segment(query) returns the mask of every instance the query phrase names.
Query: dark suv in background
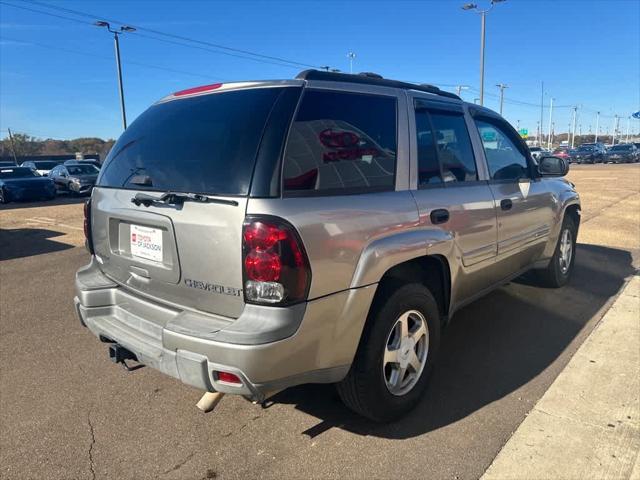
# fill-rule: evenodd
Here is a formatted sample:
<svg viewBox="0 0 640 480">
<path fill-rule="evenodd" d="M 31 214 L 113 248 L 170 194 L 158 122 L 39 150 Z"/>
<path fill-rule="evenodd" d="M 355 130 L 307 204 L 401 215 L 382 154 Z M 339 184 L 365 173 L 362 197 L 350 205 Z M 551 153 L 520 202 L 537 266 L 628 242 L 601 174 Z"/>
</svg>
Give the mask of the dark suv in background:
<svg viewBox="0 0 640 480">
<path fill-rule="evenodd" d="M 601 143 L 584 143 L 577 147 L 575 153 L 572 157 L 572 159 L 575 163 L 584 164 L 588 164 L 601 163 L 605 161 L 607 153 L 606 147 Z"/>
</svg>

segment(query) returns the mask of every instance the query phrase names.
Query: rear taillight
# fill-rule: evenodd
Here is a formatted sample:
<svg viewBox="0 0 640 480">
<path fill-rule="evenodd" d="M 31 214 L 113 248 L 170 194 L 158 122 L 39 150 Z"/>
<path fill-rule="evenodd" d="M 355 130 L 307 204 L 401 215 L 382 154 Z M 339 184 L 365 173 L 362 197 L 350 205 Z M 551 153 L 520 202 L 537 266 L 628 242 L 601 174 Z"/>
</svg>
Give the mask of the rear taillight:
<svg viewBox="0 0 640 480">
<path fill-rule="evenodd" d="M 85 245 L 88 251 L 92 254 L 94 253 L 93 245 L 92 241 L 91 222 L 91 201 L 90 199 L 85 202 L 84 207 L 84 220 L 83 227 L 85 238 Z"/>
<path fill-rule="evenodd" d="M 272 217 L 248 217 L 243 227 L 243 259 L 244 296 L 246 302 L 250 303 L 283 305 L 298 302 L 306 299 L 311 278 L 311 273 L 307 256 L 302 243 L 295 229 L 284 220 Z"/>
</svg>

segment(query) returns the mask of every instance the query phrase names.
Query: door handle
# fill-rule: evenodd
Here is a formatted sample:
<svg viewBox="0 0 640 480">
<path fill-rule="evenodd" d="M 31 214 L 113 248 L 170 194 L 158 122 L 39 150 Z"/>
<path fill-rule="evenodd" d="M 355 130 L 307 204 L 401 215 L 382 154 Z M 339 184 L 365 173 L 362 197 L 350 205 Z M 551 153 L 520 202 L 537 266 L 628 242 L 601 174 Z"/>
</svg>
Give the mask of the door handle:
<svg viewBox="0 0 640 480">
<path fill-rule="evenodd" d="M 449 211 L 445 209 L 436 209 L 431 212 L 430 217 L 432 224 L 439 224 L 446 223 L 449 219 Z"/>
<path fill-rule="evenodd" d="M 506 198 L 501 200 L 500 205 L 501 209 L 507 211 L 505 210 L 509 210 L 512 208 L 513 204 L 512 200 L 508 198 Z"/>
</svg>

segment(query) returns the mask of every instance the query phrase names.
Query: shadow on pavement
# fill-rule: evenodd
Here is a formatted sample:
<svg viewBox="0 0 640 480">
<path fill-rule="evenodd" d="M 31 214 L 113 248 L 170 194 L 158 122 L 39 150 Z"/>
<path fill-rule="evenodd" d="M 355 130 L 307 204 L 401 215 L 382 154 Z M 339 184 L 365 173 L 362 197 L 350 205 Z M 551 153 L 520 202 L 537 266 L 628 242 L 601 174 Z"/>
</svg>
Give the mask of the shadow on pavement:
<svg viewBox="0 0 640 480">
<path fill-rule="evenodd" d="M 626 277 L 634 273 L 631 252 L 581 243 L 578 247 L 574 275 L 569 285 L 558 290 L 544 289 L 533 286 L 528 278 L 520 279 L 473 303 L 457 313 L 443 335 L 438 361 L 425 396 L 416 409 L 404 418 L 392 424 L 379 425 L 357 417 L 343 406 L 332 385 L 306 385 L 289 389 L 275 396 L 272 400 L 277 403 L 294 404 L 297 409 L 319 418 L 321 422 L 303 433 L 314 437 L 335 426 L 358 434 L 398 439 L 417 436 L 453 423 L 514 391 L 537 376 L 553 363 L 589 321 L 622 286 Z"/>
<path fill-rule="evenodd" d="M 72 248 L 74 246 L 52 240 L 52 238 L 64 235 L 64 233 L 47 229 L 29 228 L 22 228 L 20 229 L 0 229 L 0 261 L 26 257 L 64 250 Z"/>
<path fill-rule="evenodd" d="M 89 197 L 75 197 L 67 195 L 61 195 L 52 200 L 33 201 L 23 202 L 13 202 L 5 204 L 0 204 L 0 212 L 6 210 L 11 210 L 27 208 L 44 207 L 52 207 L 61 205 L 76 204 L 85 202 Z"/>
</svg>

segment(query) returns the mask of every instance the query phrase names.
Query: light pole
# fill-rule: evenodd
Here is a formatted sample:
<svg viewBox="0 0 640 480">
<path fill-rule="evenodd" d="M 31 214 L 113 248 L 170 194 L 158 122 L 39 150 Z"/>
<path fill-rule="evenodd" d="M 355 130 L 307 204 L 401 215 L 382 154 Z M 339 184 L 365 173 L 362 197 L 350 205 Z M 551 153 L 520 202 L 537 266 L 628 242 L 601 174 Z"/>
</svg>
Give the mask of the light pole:
<svg viewBox="0 0 640 480">
<path fill-rule="evenodd" d="M 350 73 L 353 74 L 353 62 L 356 57 L 356 55 L 354 52 L 350 51 L 349 53 L 348 51 L 347 57 L 349 58 L 350 66 Z"/>
<path fill-rule="evenodd" d="M 116 30 L 112 29 L 109 23 L 104 21 L 96 21 L 95 25 L 99 27 L 106 27 L 108 31 L 114 34 L 114 41 L 116 62 L 118 77 L 118 83 L 122 117 L 123 127 L 126 131 L 127 126 L 125 104 L 123 87 L 121 63 L 120 58 L 119 35 L 125 32 L 134 32 L 136 29 L 132 27 L 125 25 Z"/>
<path fill-rule="evenodd" d="M 501 116 L 503 113 L 503 106 L 504 94 L 504 90 L 509 87 L 508 86 L 507 84 L 501 84 L 503 83 L 495 85 L 500 89 L 500 107 L 499 112 Z"/>
<path fill-rule="evenodd" d="M 572 131 L 571 148 L 574 148 L 575 138 L 576 123 L 577 117 L 577 106 L 574 106 L 573 111 L 572 127 Z"/>
<path fill-rule="evenodd" d="M 594 143 L 597 143 L 599 131 L 599 119 L 600 113 L 598 110 L 597 114 L 596 119 L 595 138 Z"/>
<path fill-rule="evenodd" d="M 614 118 L 615 118 L 614 126 L 613 130 L 612 141 L 612 146 L 615 145 L 615 140 L 618 129 L 619 116 L 616 114 Z"/>
<path fill-rule="evenodd" d="M 505 0 L 491 0 L 489 8 L 482 10 L 478 9 L 478 5 L 474 3 L 467 3 L 462 6 L 462 10 L 475 10 L 481 17 L 481 36 L 480 59 L 480 91 L 479 104 L 483 107 L 484 91 L 484 65 L 485 43 L 485 32 L 486 14 L 493 8 L 495 4 L 507 1 Z"/>
<path fill-rule="evenodd" d="M 627 118 L 626 139 L 626 143 L 630 142 L 629 141 L 630 122 L 631 117 L 629 115 Z"/>
<path fill-rule="evenodd" d="M 553 103 L 554 97 L 550 98 L 550 108 L 549 123 L 549 127 L 548 144 L 547 148 L 550 149 L 552 141 L 551 139 L 552 133 L 552 121 L 553 107 Z"/>
</svg>

